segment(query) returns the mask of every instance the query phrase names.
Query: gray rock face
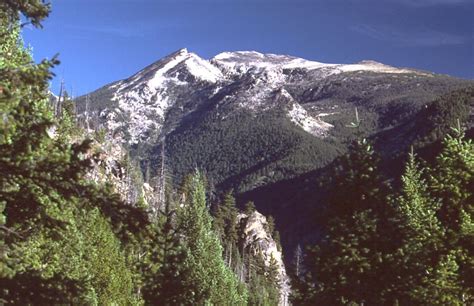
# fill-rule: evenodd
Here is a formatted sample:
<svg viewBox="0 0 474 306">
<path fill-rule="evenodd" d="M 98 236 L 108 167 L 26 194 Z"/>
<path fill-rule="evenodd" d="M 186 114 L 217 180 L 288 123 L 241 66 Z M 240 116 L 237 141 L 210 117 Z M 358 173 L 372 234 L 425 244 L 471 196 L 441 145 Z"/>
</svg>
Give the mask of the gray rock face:
<svg viewBox="0 0 474 306">
<path fill-rule="evenodd" d="M 136 174 L 139 170 L 129 163 L 127 159 L 127 150 L 119 143 L 108 140 L 103 143 L 93 142 L 90 153 L 95 154 L 99 153 L 93 162 L 92 167 L 87 176 L 90 179 L 100 184 L 110 184 L 123 201 L 134 204 L 142 197 L 144 201 L 149 203 L 153 202 L 156 193 L 150 185 L 142 181 Z"/>
<path fill-rule="evenodd" d="M 242 214 L 238 216 L 239 223 L 243 223 L 242 231 L 243 247 L 252 250 L 254 254 L 262 256 L 265 265 L 269 267 L 273 261 L 276 265 L 278 272 L 278 278 L 280 289 L 280 305 L 288 305 L 289 303 L 288 299 L 290 292 L 290 283 L 283 260 L 283 253 L 278 247 L 274 239 L 267 229 L 267 218 L 257 211 L 256 211 L 250 215 Z"/>
<path fill-rule="evenodd" d="M 194 111 L 201 105 L 212 102 L 212 107 L 216 108 L 227 105 L 234 109 L 242 109 L 254 112 L 261 112 L 276 108 L 283 108 L 286 116 L 297 126 L 317 137 L 325 137 L 332 126 L 323 118 L 334 113 L 335 103 L 329 107 L 318 102 L 317 108 L 313 103 L 321 99 L 322 93 L 338 82 L 351 82 L 376 76 L 389 78 L 375 87 L 368 85 L 367 92 L 390 88 L 393 82 L 390 78 L 413 80 L 434 78 L 435 75 L 410 69 L 401 69 L 370 61 L 347 65 L 337 64 L 326 64 L 283 55 L 263 54 L 254 51 L 228 52 L 221 53 L 210 60 L 205 60 L 194 54 L 182 49 L 150 65 L 129 78 L 108 85 L 89 95 L 88 106 L 85 96 L 78 99 L 79 112 L 84 113 L 87 108 L 96 118 L 95 122 L 106 128 L 110 133 L 130 144 L 153 141 L 170 132 L 189 113 Z"/>
<path fill-rule="evenodd" d="M 152 64 L 128 78 L 105 86 L 94 92 L 76 99 L 79 116 L 93 129 L 105 129 L 108 137 L 134 149 L 134 156 L 156 168 L 159 163 L 156 159 L 161 149 L 159 142 L 164 139 L 169 139 L 165 148 L 171 170 L 179 178 L 196 167 L 205 168 L 219 185 L 229 178 L 239 176 L 243 173 L 251 173 L 252 178 L 242 178 L 251 186 L 240 188 L 245 191 L 261 185 L 261 181 L 276 181 L 280 178 L 297 175 L 318 168 L 334 158 L 346 145 L 348 134 L 355 132 L 345 127 L 354 120 L 354 107 L 358 109 L 367 136 L 405 124 L 424 104 L 453 89 L 472 85 L 472 82 L 410 69 L 393 67 L 372 61 L 365 61 L 354 64 L 326 64 L 285 55 L 263 54 L 253 51 L 224 52 L 207 61 L 184 48 Z M 259 134 L 259 140 L 244 152 L 255 149 L 255 153 L 245 165 L 234 167 L 226 165 L 234 162 L 237 156 L 226 157 L 220 146 L 227 141 L 243 148 L 242 139 L 246 133 Z M 273 144 L 265 139 L 281 137 L 278 133 L 292 137 L 295 141 L 283 140 L 279 147 L 271 148 Z M 265 169 L 267 160 L 271 163 L 283 159 L 284 170 Z M 301 159 L 301 166 L 288 167 L 288 159 Z M 258 172 L 274 173 L 273 177 L 254 179 Z M 190 153 L 198 148 L 207 154 L 200 156 Z M 306 148 L 299 144 L 301 138 L 312 148 Z M 226 187 L 236 187 L 234 182 L 229 182 Z M 234 132 L 242 129 L 244 124 L 248 131 Z M 233 152 L 240 152 L 235 148 L 228 148 Z M 325 150 L 314 150 L 325 146 Z M 221 161 L 220 165 L 213 165 L 217 161 Z"/>
<path fill-rule="evenodd" d="M 133 181 L 132 174 L 135 169 L 132 168 L 124 162 L 126 151 L 119 143 L 108 142 L 101 144 L 95 142 L 92 147 L 92 151 L 101 153 L 99 157 L 94 163 L 90 172 L 88 178 L 99 183 L 106 183 L 111 184 L 116 192 L 121 196 L 122 200 L 135 204 L 139 196 L 142 196 L 146 203 L 150 205 L 158 199 L 155 198 L 158 193 L 158 191 L 147 183 Z M 268 225 L 267 218 L 257 211 L 249 215 L 242 213 L 238 214 L 237 224 L 239 224 L 240 240 L 243 249 L 248 249 L 254 255 L 261 256 L 265 265 L 269 267 L 274 264 L 278 272 L 278 280 L 280 296 L 279 306 L 289 305 L 290 285 L 290 281 L 284 264 L 282 251 L 268 230 Z"/>
</svg>

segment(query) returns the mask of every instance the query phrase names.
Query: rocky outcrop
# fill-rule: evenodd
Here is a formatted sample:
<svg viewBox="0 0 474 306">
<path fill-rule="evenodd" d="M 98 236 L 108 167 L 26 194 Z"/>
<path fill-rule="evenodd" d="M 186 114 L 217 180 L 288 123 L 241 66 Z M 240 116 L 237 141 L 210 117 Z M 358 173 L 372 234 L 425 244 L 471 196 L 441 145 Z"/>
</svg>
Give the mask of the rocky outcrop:
<svg viewBox="0 0 474 306">
<path fill-rule="evenodd" d="M 289 305 L 288 299 L 290 292 L 290 283 L 283 260 L 283 254 L 280 247 L 269 232 L 269 228 L 267 218 L 257 211 L 255 211 L 249 215 L 242 213 L 238 215 L 238 221 L 240 225 L 240 230 L 243 247 L 250 250 L 255 254 L 252 255 L 260 255 L 263 259 L 266 266 L 268 267 L 272 264 L 276 265 L 278 272 L 278 277 L 280 296 L 280 300 L 279 305 Z"/>
<path fill-rule="evenodd" d="M 307 106 L 301 98 L 308 90 L 312 90 L 315 84 L 321 84 L 332 78 L 336 78 L 340 82 L 355 73 L 360 77 L 365 74 L 391 75 L 400 75 L 412 77 L 432 78 L 432 75 L 411 69 L 402 69 L 371 61 L 365 61 L 354 64 L 326 64 L 286 55 L 264 54 L 255 51 L 223 52 L 208 61 L 185 49 L 181 49 L 146 67 L 128 78 L 108 85 L 91 94 L 77 99 L 79 112 L 83 117 L 87 111 L 90 117 L 96 117 L 102 126 L 112 135 L 120 135 L 121 141 L 133 145 L 145 142 L 155 142 L 162 136 L 170 132 L 179 121 L 199 106 L 210 102 L 217 107 L 232 105 L 234 109 L 255 112 L 266 111 L 280 107 L 281 103 L 286 104 L 286 114 L 294 124 L 314 136 L 324 138 L 332 125 L 324 121 L 319 115 L 327 112 L 327 107 L 312 108 Z M 282 90 L 285 92 L 288 97 L 295 96 L 288 101 L 277 103 L 275 94 Z M 179 120 L 169 120 L 166 115 L 171 113 Z"/>
<path fill-rule="evenodd" d="M 110 184 L 116 193 L 120 195 L 121 199 L 126 202 L 131 204 L 135 204 L 142 200 L 145 204 L 152 203 L 155 199 L 155 190 L 147 183 L 143 182 L 142 174 L 139 168 L 129 159 L 127 150 L 119 143 L 110 139 L 100 143 L 96 141 L 93 142 L 90 154 L 94 155 L 92 168 L 88 175 L 88 178 L 100 184 Z"/>
<path fill-rule="evenodd" d="M 134 177 L 137 170 L 132 165 L 128 164 L 127 157 L 127 151 L 117 142 L 109 141 L 102 144 L 94 141 L 92 149 L 96 156 L 92 169 L 88 177 L 98 183 L 106 183 L 111 184 L 117 193 L 121 196 L 123 200 L 132 203 L 136 203 L 140 197 L 146 206 L 156 202 L 157 193 L 155 189 L 147 183 L 143 183 L 139 178 Z M 279 305 L 288 305 L 288 299 L 290 291 L 290 283 L 283 260 L 283 254 L 281 248 L 270 232 L 268 222 L 266 217 L 257 211 L 250 214 L 239 213 L 237 221 L 239 225 L 240 239 L 240 243 L 243 249 L 249 250 L 254 256 L 257 255 L 261 257 L 267 267 L 275 265 L 278 272 L 278 280 L 280 295 L 280 300 Z"/>
</svg>

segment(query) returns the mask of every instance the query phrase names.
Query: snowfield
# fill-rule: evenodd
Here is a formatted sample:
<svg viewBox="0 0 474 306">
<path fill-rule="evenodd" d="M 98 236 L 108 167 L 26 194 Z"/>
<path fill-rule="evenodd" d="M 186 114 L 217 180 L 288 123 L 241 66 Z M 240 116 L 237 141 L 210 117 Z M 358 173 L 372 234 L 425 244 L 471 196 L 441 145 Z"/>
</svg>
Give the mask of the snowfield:
<svg viewBox="0 0 474 306">
<path fill-rule="evenodd" d="M 109 130 L 126 129 L 129 135 L 125 141 L 132 145 L 146 140 L 151 131 L 160 132 L 168 111 L 179 101 L 179 92 L 185 89 L 199 90 L 210 86 L 212 90 L 208 98 L 214 98 L 217 93 L 238 82 L 244 84 L 232 93 L 222 97 L 221 102 L 254 112 L 266 111 L 279 104 L 274 101 L 287 101 L 287 115 L 292 122 L 316 137 L 325 137 L 332 126 L 322 120 L 323 113 L 314 117 L 287 92 L 284 87 L 289 81 L 289 75 L 295 70 L 311 71 L 313 76 L 322 80 L 332 75 L 363 71 L 379 73 L 402 74 L 400 73 L 421 74 L 414 70 L 397 68 L 371 61 L 365 61 L 355 64 L 328 64 L 285 55 L 265 54 L 254 51 L 223 52 L 208 60 L 202 58 L 186 49 L 182 49 L 149 66 L 127 79 L 110 85 L 109 89 L 114 91 L 113 101 L 117 101 L 117 106 L 108 110 L 103 116 L 109 121 L 105 124 Z"/>
</svg>

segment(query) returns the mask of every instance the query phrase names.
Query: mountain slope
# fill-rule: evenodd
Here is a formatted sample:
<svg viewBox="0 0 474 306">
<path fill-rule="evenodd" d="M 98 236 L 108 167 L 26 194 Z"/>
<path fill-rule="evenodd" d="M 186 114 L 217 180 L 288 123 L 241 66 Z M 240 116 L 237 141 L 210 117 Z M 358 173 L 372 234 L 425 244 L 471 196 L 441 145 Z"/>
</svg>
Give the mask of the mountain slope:
<svg viewBox="0 0 474 306">
<path fill-rule="evenodd" d="M 94 92 L 76 99 L 79 116 L 93 129 L 105 129 L 107 140 L 120 143 L 129 149 L 131 157 L 139 161 L 147 178 L 159 175 L 163 155 L 167 172 L 173 174 L 174 183 L 178 183 L 185 175 L 197 167 L 205 170 L 210 182 L 218 192 L 232 188 L 246 200 L 258 199 L 257 206 L 264 206 L 263 212 L 275 214 L 279 223 L 279 216 L 293 216 L 292 211 L 303 213 L 294 201 L 283 202 L 254 193 L 288 180 L 298 180 L 307 173 L 315 172 L 331 163 L 334 158 L 345 152 L 349 142 L 357 137 L 372 137 L 384 156 L 391 158 L 407 150 L 416 137 L 418 128 L 412 124 L 433 100 L 454 90 L 473 86 L 474 82 L 406 68 L 401 69 L 370 61 L 353 64 L 325 64 L 285 55 L 263 54 L 254 51 L 224 52 L 207 61 L 184 48 L 152 64 L 129 78 L 105 86 Z M 353 121 L 356 107 L 361 121 L 357 130 L 346 127 Z M 290 233 L 281 228 L 284 242 L 289 240 Z"/>
</svg>

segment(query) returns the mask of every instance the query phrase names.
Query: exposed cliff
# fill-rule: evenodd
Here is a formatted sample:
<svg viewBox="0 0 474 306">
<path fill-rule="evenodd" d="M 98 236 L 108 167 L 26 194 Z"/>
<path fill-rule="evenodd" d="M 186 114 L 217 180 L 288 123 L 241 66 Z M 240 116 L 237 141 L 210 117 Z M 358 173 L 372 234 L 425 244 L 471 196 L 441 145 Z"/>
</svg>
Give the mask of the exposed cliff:
<svg viewBox="0 0 474 306">
<path fill-rule="evenodd" d="M 243 248 L 248 250 L 255 256 L 261 256 L 266 266 L 270 268 L 271 265 L 274 265 L 278 272 L 278 280 L 280 295 L 280 305 L 288 305 L 288 298 L 290 291 L 290 283 L 283 260 L 283 254 L 281 248 L 269 232 L 269 228 L 267 218 L 257 211 L 255 211 L 249 215 L 242 213 L 238 215 L 238 220 L 240 227 L 241 238 L 240 237 Z"/>
<path fill-rule="evenodd" d="M 152 214 L 156 208 L 160 191 L 158 187 L 153 188 L 150 184 L 144 182 L 136 165 L 132 164 L 128 158 L 127 150 L 119 143 L 109 139 L 100 143 L 96 141 L 92 144 L 91 154 L 95 156 L 92 169 L 89 175 L 89 178 L 99 183 L 110 184 L 123 200 L 133 205 L 145 205 Z M 288 298 L 290 291 L 290 284 L 284 263 L 281 247 L 275 240 L 272 234 L 266 217 L 257 211 L 250 214 L 239 213 L 237 219 L 239 235 L 239 244 L 243 250 L 247 250 L 252 256 L 262 258 L 265 266 L 269 269 L 271 268 L 276 269 L 280 303 L 280 305 L 288 305 Z M 246 280 L 245 276 L 242 280 Z"/>
</svg>

